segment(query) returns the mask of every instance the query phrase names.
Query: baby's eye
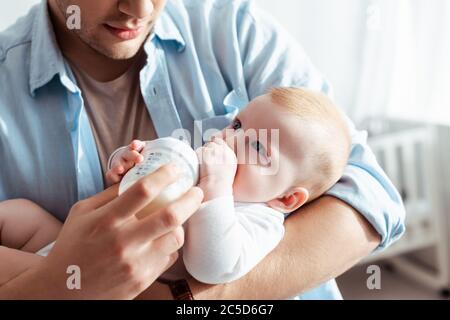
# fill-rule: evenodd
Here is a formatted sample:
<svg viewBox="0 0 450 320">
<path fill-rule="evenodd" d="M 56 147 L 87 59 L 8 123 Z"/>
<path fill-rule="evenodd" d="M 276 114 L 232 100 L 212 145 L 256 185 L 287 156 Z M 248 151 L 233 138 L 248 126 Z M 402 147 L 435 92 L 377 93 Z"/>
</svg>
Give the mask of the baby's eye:
<svg viewBox="0 0 450 320">
<path fill-rule="evenodd" d="M 259 141 L 256 141 L 252 143 L 252 147 L 259 153 L 264 154 L 262 155 L 266 155 L 266 151 L 264 147 Z"/>
<path fill-rule="evenodd" d="M 241 121 L 238 119 L 234 119 L 234 120 L 231 126 L 233 128 L 231 129 L 238 130 L 242 128 L 242 126 Z"/>
<path fill-rule="evenodd" d="M 252 148 L 254 148 L 258 153 L 258 164 L 263 166 L 267 166 L 270 165 L 271 161 L 270 157 L 269 157 L 265 148 L 259 141 L 256 141 L 251 143 Z"/>
</svg>

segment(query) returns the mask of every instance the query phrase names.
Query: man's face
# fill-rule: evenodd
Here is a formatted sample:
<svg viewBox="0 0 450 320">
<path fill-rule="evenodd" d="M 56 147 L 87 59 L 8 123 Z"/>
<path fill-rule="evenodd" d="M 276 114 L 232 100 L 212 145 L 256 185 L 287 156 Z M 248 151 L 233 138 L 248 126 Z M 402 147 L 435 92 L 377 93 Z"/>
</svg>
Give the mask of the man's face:
<svg viewBox="0 0 450 320">
<path fill-rule="evenodd" d="M 165 5 L 167 0 L 56 0 L 59 8 L 63 16 L 66 17 L 66 11 L 68 6 L 75 5 L 79 7 L 81 12 L 81 30 L 74 30 L 79 38 L 89 46 L 98 52 L 110 58 L 119 60 L 132 58 L 138 52 L 142 45 L 149 35 L 153 28 L 156 20 Z"/>
</svg>

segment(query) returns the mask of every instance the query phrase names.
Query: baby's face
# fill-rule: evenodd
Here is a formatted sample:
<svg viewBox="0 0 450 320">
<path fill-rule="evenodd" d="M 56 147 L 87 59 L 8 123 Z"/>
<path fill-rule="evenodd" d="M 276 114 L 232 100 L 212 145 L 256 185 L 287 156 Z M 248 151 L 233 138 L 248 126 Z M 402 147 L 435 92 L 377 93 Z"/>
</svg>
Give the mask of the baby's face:
<svg viewBox="0 0 450 320">
<path fill-rule="evenodd" d="M 222 136 L 236 153 L 238 165 L 233 187 L 236 201 L 245 202 L 256 202 L 263 203 L 282 196 L 302 177 L 312 170 L 312 157 L 308 157 L 308 150 L 312 149 L 317 142 L 315 138 L 317 131 L 312 124 L 302 123 L 297 117 L 287 110 L 274 104 L 269 95 L 264 95 L 253 100 L 236 118 L 231 125 L 222 131 Z"/>
</svg>

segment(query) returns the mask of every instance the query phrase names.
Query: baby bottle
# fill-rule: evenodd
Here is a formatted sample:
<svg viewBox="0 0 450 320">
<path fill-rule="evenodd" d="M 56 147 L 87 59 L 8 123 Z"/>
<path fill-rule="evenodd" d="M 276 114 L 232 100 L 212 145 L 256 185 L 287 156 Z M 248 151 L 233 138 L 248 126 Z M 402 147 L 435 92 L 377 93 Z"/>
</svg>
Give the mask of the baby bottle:
<svg viewBox="0 0 450 320">
<path fill-rule="evenodd" d="M 144 161 L 129 170 L 122 180 L 119 187 L 119 195 L 123 193 L 137 181 L 143 177 L 153 172 L 162 166 L 171 162 L 176 164 L 179 168 L 181 172 L 178 180 L 165 188 L 148 206 L 137 215 L 138 218 L 142 218 L 157 210 L 165 207 L 187 192 L 191 188 L 197 184 L 199 176 L 199 164 L 197 156 L 194 150 L 186 143 L 170 137 L 147 141 L 143 150 L 141 153 L 144 157 Z"/>
</svg>

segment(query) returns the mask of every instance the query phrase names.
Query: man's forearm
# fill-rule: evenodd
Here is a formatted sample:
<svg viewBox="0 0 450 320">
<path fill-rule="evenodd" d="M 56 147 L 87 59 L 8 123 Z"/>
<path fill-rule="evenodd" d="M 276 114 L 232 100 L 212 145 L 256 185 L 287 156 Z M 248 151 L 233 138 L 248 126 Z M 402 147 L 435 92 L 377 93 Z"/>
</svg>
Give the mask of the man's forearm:
<svg viewBox="0 0 450 320">
<path fill-rule="evenodd" d="M 67 289 L 66 285 L 67 275 L 64 270 L 58 274 L 45 270 L 43 263 L 45 258 L 34 254 L 2 247 L 0 247 L 0 300 L 16 300 L 39 299 L 43 300 L 66 299 L 74 299 L 93 298 L 93 296 L 83 296 L 90 293 L 80 290 L 76 292 Z"/>
<path fill-rule="evenodd" d="M 45 258 L 41 256 L 17 250 L 10 249 L 5 247 L 0 247 L 0 300 L 9 300 L 44 299 L 48 300 L 53 299 L 69 299 L 74 298 L 79 299 L 84 298 L 84 292 L 80 290 L 74 296 L 74 292 L 67 289 L 66 285 L 67 275 L 64 270 L 58 274 L 45 270 L 43 263 Z M 93 298 L 89 296 L 85 298 Z"/>
<path fill-rule="evenodd" d="M 28 290 L 33 291 L 36 284 L 33 280 L 30 284 L 28 280 L 31 279 L 33 272 L 32 270 L 40 264 L 44 258 L 37 255 L 0 246 L 0 299 L 23 299 L 31 296 L 26 291 Z M 34 298 L 39 298 L 39 296 L 34 296 Z"/>
<path fill-rule="evenodd" d="M 340 275 L 374 250 L 380 242 L 380 237 L 368 222 L 357 212 L 343 202 L 333 197 L 323 197 L 292 215 L 286 221 L 286 234 L 280 245 L 246 276 L 232 283 L 213 286 L 200 283 L 191 278 L 189 281 L 195 299 L 287 299 L 313 288 L 327 281 Z"/>
<path fill-rule="evenodd" d="M 15 278 L 30 268 L 38 264 L 43 258 L 34 254 L 29 253 L 0 246 L 0 287 L 11 280 Z"/>
</svg>

